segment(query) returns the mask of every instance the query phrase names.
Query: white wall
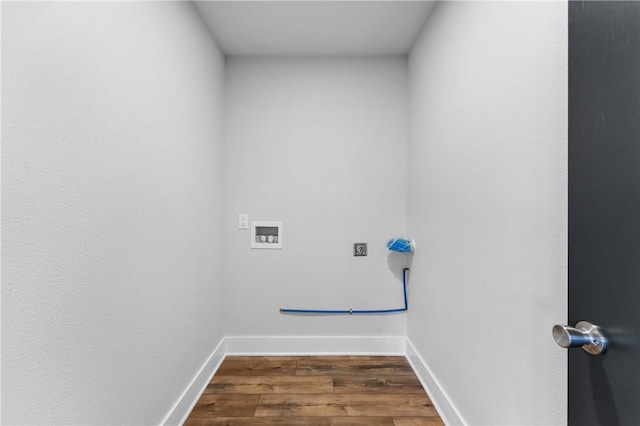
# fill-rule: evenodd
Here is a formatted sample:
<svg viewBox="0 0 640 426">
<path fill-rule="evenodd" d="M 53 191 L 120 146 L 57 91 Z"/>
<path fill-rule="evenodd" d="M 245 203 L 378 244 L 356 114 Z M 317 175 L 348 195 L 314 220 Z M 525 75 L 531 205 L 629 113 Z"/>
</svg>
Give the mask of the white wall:
<svg viewBox="0 0 640 426">
<path fill-rule="evenodd" d="M 174 2 L 90 3 L 3 3 L 2 26 L 3 233 L 2 364 L 2 423 L 12 424 L 158 424 L 223 336 L 220 314 L 221 261 L 224 252 L 219 243 L 222 219 L 223 182 L 222 107 L 225 62 L 204 25 L 189 3 Z"/>
<path fill-rule="evenodd" d="M 280 307 L 332 309 L 402 307 L 401 264 L 388 265 L 385 243 L 389 237 L 405 235 L 406 229 L 407 153 L 407 94 L 406 59 L 398 57 L 376 59 L 286 58 L 263 59 L 230 58 L 227 63 L 226 122 L 227 190 L 225 228 L 227 268 L 225 290 L 227 335 L 381 336 L 406 334 L 405 314 L 381 316 L 293 316 L 279 314 Z M 274 220 L 283 222 L 284 245 L 282 250 L 251 250 L 249 232 L 237 229 L 237 213 L 248 213 L 251 220 Z M 369 242 L 369 257 L 357 258 L 352 257 L 353 242 Z"/>
<path fill-rule="evenodd" d="M 567 8 L 565 2 L 440 2 L 434 9 L 410 57 L 409 231 L 418 243 L 412 270 L 412 307 L 408 320 L 408 336 L 467 424 L 560 424 L 566 422 L 566 352 L 555 345 L 550 332 L 553 323 L 566 321 L 567 287 Z"/>
</svg>

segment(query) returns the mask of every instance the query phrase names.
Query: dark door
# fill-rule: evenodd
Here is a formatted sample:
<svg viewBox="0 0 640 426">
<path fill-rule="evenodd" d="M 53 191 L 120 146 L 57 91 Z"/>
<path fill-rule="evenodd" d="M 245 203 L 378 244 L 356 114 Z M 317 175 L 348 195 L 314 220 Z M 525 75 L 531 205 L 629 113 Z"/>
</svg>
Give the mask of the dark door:
<svg viewBox="0 0 640 426">
<path fill-rule="evenodd" d="M 579 348 L 569 349 L 569 395 L 568 422 L 572 425 L 640 425 L 640 1 L 573 2 L 569 3 L 569 324 L 585 320 L 600 326 L 609 339 L 609 345 L 604 355 L 592 356 Z"/>
</svg>

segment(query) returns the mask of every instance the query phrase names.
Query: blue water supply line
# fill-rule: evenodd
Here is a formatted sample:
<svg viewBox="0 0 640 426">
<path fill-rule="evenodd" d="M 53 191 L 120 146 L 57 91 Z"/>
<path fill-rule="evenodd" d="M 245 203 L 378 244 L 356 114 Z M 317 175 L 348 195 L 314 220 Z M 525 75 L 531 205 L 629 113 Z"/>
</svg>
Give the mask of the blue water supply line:
<svg viewBox="0 0 640 426">
<path fill-rule="evenodd" d="M 338 310 L 324 310 L 302 309 L 279 308 L 281 313 L 299 314 L 347 314 L 351 315 L 356 314 L 379 314 L 388 313 L 403 312 L 408 310 L 407 285 L 406 275 L 410 268 L 403 268 L 403 275 L 404 308 L 369 310 L 371 309 L 358 309 Z"/>
</svg>

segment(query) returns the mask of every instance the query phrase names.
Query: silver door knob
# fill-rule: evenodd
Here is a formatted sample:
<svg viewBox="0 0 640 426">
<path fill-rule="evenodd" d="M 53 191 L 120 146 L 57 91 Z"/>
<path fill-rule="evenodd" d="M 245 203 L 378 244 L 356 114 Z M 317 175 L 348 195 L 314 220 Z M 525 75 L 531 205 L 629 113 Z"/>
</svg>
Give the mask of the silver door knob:
<svg viewBox="0 0 640 426">
<path fill-rule="evenodd" d="M 559 346 L 566 348 L 581 347 L 590 354 L 594 355 L 598 355 L 606 351 L 608 341 L 601 328 L 586 321 L 581 321 L 577 323 L 575 328 L 570 326 L 557 324 L 553 326 L 552 332 L 554 339 Z"/>
</svg>

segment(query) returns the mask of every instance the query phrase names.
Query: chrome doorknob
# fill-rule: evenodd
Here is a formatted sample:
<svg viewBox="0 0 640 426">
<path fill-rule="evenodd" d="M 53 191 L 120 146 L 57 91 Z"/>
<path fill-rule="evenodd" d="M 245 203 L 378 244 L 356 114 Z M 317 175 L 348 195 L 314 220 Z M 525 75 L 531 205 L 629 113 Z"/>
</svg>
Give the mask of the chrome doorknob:
<svg viewBox="0 0 640 426">
<path fill-rule="evenodd" d="M 566 348 L 581 347 L 590 354 L 594 355 L 598 355 L 606 351 L 608 341 L 601 328 L 586 321 L 581 321 L 577 323 L 575 328 L 570 326 L 557 324 L 553 326 L 552 332 L 554 339 L 559 346 Z"/>
</svg>

